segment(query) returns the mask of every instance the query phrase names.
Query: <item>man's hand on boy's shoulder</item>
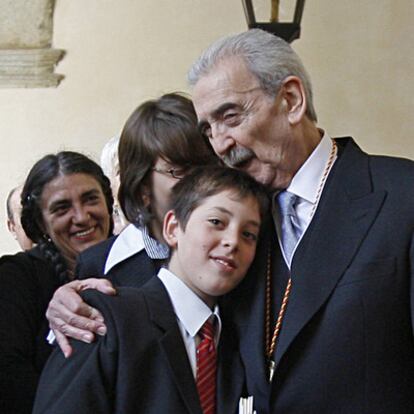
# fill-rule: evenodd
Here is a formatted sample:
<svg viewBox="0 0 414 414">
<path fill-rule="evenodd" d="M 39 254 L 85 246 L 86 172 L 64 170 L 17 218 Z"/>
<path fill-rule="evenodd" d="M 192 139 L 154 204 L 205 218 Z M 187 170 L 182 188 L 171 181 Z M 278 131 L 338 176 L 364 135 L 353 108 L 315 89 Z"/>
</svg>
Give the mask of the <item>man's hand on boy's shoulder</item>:
<svg viewBox="0 0 414 414">
<path fill-rule="evenodd" d="M 72 348 L 69 342 L 68 337 L 89 343 L 94 340 L 94 334 L 106 335 L 106 328 L 103 318 L 100 312 L 83 301 L 79 293 L 87 289 L 95 289 L 105 294 L 111 295 L 115 295 L 116 291 L 109 280 L 98 278 L 91 278 L 82 280 L 75 280 L 60 287 L 54 294 L 52 299 L 49 304 L 46 314 L 49 324 L 55 335 L 58 344 L 67 359 L 72 353 Z"/>
</svg>

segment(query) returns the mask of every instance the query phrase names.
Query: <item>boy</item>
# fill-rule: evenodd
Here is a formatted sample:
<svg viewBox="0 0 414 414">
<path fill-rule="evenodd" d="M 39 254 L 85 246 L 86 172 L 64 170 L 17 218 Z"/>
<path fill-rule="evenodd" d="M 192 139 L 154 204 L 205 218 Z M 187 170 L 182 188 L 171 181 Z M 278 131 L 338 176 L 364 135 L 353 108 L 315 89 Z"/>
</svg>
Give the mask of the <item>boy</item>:
<svg viewBox="0 0 414 414">
<path fill-rule="evenodd" d="M 234 339 L 226 336 L 226 321 L 221 320 L 216 298 L 233 289 L 244 277 L 254 257 L 262 217 L 267 207 L 267 197 L 259 185 L 246 174 L 222 167 L 203 167 L 195 170 L 174 186 L 171 198 L 171 210 L 165 215 L 163 234 L 172 251 L 168 269 L 161 269 L 157 277 L 153 277 L 142 289 L 120 288 L 118 296 L 110 297 L 94 291 L 86 291 L 83 295 L 91 305 L 98 307 L 107 322 L 108 334 L 90 345 L 74 341 L 74 355 L 67 360 L 59 350 L 52 355 L 42 376 L 33 413 L 79 413 L 158 414 L 162 413 L 227 414 L 235 412 L 243 389 L 244 375 Z"/>
</svg>

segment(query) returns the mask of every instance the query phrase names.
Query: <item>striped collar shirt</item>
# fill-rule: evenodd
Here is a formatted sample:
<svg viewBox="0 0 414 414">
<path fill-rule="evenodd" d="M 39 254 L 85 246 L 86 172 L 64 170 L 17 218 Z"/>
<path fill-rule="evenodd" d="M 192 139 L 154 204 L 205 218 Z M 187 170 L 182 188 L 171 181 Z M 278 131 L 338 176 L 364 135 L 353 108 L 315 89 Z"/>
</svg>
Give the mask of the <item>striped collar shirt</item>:
<svg viewBox="0 0 414 414">
<path fill-rule="evenodd" d="M 149 235 L 148 230 L 145 226 L 141 227 L 130 223 L 117 237 L 110 250 L 105 266 L 104 273 L 107 274 L 114 266 L 145 249 L 145 251 L 151 259 L 165 259 L 169 257 L 169 248 L 155 240 Z"/>
</svg>

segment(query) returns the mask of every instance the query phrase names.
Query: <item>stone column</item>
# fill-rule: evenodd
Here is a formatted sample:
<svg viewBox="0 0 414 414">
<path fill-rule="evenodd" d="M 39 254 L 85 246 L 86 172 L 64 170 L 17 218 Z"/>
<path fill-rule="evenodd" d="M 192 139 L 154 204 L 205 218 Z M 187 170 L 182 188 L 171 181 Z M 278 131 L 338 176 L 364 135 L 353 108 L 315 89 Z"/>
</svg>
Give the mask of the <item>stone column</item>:
<svg viewBox="0 0 414 414">
<path fill-rule="evenodd" d="M 52 48 L 54 0 L 0 0 L 0 88 L 15 88 L 56 87 L 64 76 L 54 73 L 54 68 L 58 61 L 63 57 L 64 51 Z"/>
</svg>

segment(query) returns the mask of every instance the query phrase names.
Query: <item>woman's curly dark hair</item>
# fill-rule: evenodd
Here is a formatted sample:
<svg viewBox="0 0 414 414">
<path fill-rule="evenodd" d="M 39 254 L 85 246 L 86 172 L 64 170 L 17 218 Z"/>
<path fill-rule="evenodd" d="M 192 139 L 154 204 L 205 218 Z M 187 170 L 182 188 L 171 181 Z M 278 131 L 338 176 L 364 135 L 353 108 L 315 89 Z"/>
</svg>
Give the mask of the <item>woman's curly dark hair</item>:
<svg viewBox="0 0 414 414">
<path fill-rule="evenodd" d="M 68 151 L 63 151 L 56 154 L 50 154 L 45 156 L 34 164 L 29 173 L 24 184 L 21 196 L 22 209 L 21 218 L 21 223 L 28 237 L 37 243 L 46 259 L 50 261 L 62 284 L 69 280 L 66 262 L 62 255 L 53 242 L 45 232 L 45 226 L 43 220 L 41 205 L 41 197 L 45 186 L 60 175 L 69 175 L 78 173 L 90 175 L 99 183 L 103 192 L 110 217 L 110 230 L 108 236 L 112 234 L 113 226 L 112 216 L 113 202 L 113 197 L 109 180 L 104 174 L 100 166 L 92 160 L 84 155 L 76 152 Z"/>
</svg>

